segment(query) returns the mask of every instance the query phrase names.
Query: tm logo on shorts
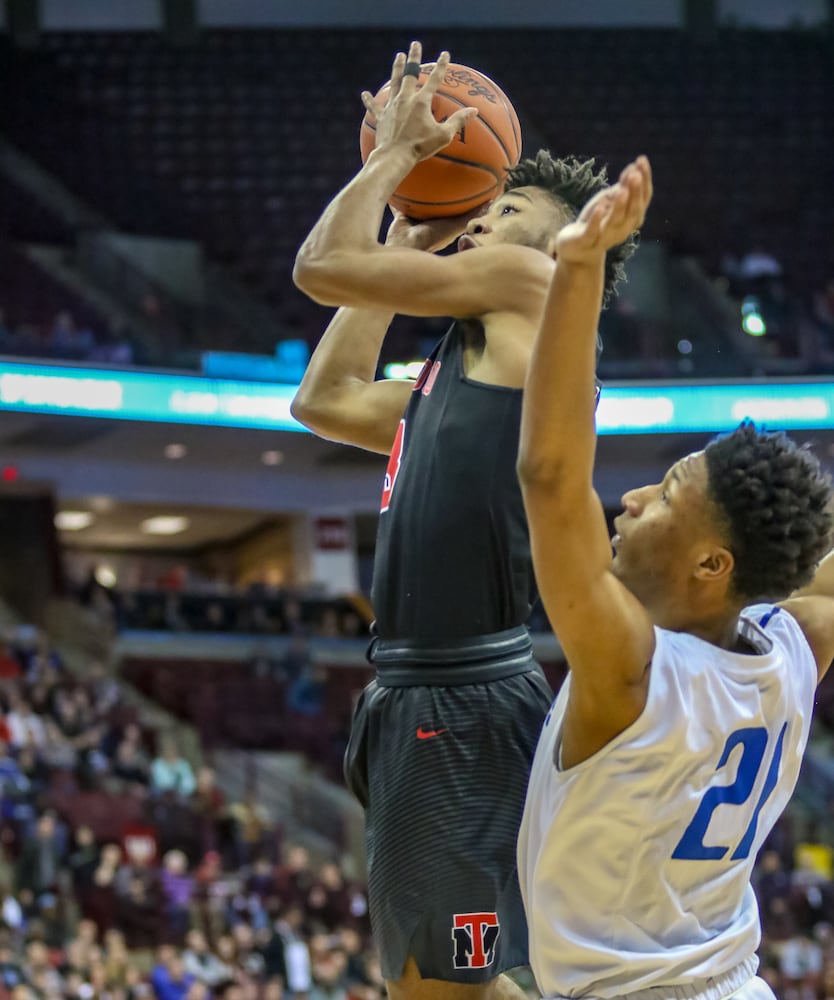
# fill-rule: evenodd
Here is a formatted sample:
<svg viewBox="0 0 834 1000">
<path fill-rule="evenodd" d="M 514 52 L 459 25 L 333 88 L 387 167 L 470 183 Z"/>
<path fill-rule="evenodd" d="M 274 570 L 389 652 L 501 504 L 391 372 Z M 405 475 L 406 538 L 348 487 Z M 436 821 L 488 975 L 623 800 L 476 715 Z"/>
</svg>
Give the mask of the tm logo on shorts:
<svg viewBox="0 0 834 1000">
<path fill-rule="evenodd" d="M 496 912 L 478 912 L 472 913 L 454 914 L 452 926 L 453 954 L 453 961 L 455 969 L 482 968 L 490 966 L 495 958 L 495 947 L 500 931 L 498 916 Z"/>
</svg>

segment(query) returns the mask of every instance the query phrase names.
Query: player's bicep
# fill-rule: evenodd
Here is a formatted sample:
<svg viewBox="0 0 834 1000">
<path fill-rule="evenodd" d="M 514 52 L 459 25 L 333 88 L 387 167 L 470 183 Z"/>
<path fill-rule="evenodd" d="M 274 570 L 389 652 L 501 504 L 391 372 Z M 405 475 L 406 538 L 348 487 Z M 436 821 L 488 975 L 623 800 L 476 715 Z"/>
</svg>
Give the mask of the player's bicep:
<svg viewBox="0 0 834 1000">
<path fill-rule="evenodd" d="M 313 400 L 305 401 L 302 396 L 297 397 L 292 406 L 293 415 L 319 437 L 386 455 L 390 453 L 398 427 L 412 390 L 412 382 L 387 379 L 372 382 L 352 381 L 329 387 L 326 393 L 321 393 Z"/>
<path fill-rule="evenodd" d="M 535 573 L 543 604 L 575 678 L 574 684 L 596 693 L 614 696 L 641 682 L 654 650 L 654 630 L 649 616 L 640 603 L 611 572 L 611 551 L 602 505 L 595 491 L 589 488 L 573 499 L 562 498 L 557 506 L 547 489 L 527 485 L 524 494 L 531 534 Z M 560 509 L 570 511 L 569 517 L 560 516 Z"/>
</svg>

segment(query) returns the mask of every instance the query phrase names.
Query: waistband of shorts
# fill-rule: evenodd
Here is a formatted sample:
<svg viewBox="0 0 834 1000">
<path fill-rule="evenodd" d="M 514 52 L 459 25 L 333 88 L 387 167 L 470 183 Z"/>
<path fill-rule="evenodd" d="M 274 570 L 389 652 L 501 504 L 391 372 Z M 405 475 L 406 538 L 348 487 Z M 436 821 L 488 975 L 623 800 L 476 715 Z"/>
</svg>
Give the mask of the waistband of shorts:
<svg viewBox="0 0 834 1000">
<path fill-rule="evenodd" d="M 532 659 L 532 643 L 527 626 L 520 626 L 512 629 L 453 641 L 445 640 L 421 640 L 373 638 L 368 650 L 368 659 L 376 668 L 378 682 L 384 686 L 416 686 L 421 685 L 454 686 L 500 680 L 536 668 Z"/>
<path fill-rule="evenodd" d="M 658 986 L 606 997 L 605 1000 L 727 1000 L 746 983 L 755 977 L 759 964 L 758 956 L 754 955 L 722 975 L 698 979 L 682 985 Z M 583 1000 L 602 1000 L 597 993 L 584 996 Z M 561 996 L 547 999 L 550 1000 L 562 1000 Z"/>
</svg>

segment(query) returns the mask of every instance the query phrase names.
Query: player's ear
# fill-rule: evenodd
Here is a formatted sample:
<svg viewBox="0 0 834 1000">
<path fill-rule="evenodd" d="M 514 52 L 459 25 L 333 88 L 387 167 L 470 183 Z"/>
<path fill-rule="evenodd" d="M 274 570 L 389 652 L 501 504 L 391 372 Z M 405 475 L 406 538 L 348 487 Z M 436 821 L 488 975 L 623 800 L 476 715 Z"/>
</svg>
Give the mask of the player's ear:
<svg viewBox="0 0 834 1000">
<path fill-rule="evenodd" d="M 714 581 L 720 579 L 729 580 L 734 568 L 734 557 L 728 549 L 722 546 L 716 546 L 702 553 L 698 557 L 695 569 L 695 577 L 705 581 L 710 580 Z"/>
</svg>

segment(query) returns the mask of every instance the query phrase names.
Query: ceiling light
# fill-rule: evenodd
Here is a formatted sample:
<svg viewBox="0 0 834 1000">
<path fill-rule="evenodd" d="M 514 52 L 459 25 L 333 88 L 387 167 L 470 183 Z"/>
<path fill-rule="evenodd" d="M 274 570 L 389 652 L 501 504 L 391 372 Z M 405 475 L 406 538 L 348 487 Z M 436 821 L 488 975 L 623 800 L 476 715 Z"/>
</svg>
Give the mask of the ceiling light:
<svg viewBox="0 0 834 1000">
<path fill-rule="evenodd" d="M 187 517 L 181 516 L 154 516 L 141 522 L 141 529 L 143 533 L 155 535 L 172 535 L 180 533 L 186 530 L 189 525 L 189 521 Z"/>
<path fill-rule="evenodd" d="M 284 453 L 279 450 L 267 450 L 262 453 L 261 458 L 262 463 L 269 466 L 276 466 L 281 464 L 284 460 Z"/>
<path fill-rule="evenodd" d="M 95 568 L 94 575 L 96 581 L 102 586 L 107 588 L 111 588 L 115 586 L 117 582 L 117 577 L 112 567 L 105 565 L 100 565 Z"/>
<path fill-rule="evenodd" d="M 175 460 L 183 458 L 187 453 L 187 447 L 181 443 L 170 443 L 164 447 L 164 456 L 168 459 Z"/>
<path fill-rule="evenodd" d="M 64 531 L 76 531 L 81 530 L 89 526 L 93 520 L 93 515 L 90 511 L 70 510 L 64 510 L 56 513 L 54 517 L 54 524 L 57 529 Z"/>
</svg>

